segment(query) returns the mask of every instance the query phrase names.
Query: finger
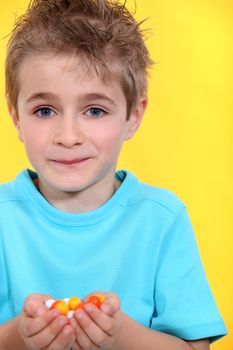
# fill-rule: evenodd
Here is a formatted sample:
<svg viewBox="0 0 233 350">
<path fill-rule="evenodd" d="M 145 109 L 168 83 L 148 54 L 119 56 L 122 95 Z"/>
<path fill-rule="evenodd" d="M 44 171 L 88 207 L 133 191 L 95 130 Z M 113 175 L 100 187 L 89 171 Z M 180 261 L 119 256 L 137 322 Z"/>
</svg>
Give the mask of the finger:
<svg viewBox="0 0 233 350">
<path fill-rule="evenodd" d="M 107 315 L 106 313 L 100 310 L 94 305 L 88 303 L 88 304 L 85 305 L 84 308 L 89 317 L 95 322 L 95 324 L 107 334 L 111 336 L 114 334 L 115 334 L 115 328 L 116 321 L 114 317 L 112 316 Z M 116 314 L 115 312 L 114 316 Z"/>
<path fill-rule="evenodd" d="M 79 347 L 79 343 L 78 345 L 76 340 L 74 343 L 75 344 L 73 344 L 71 349 L 69 350 L 82 350 L 80 346 Z"/>
<path fill-rule="evenodd" d="M 87 314 L 85 311 L 79 311 L 75 314 L 75 318 L 78 323 L 82 329 L 91 341 L 92 343 L 97 345 L 97 346 L 102 348 L 103 346 L 105 349 L 105 346 L 109 341 L 110 336 L 103 331 Z M 81 345 L 82 347 L 82 342 L 81 344 L 79 339 L 80 346 Z"/>
<path fill-rule="evenodd" d="M 119 298 L 114 295 L 110 296 L 109 296 L 100 307 L 100 309 L 108 315 L 111 316 L 115 314 L 120 308 L 120 302 Z"/>
<path fill-rule="evenodd" d="M 23 309 L 23 311 L 27 313 L 28 316 L 35 317 L 39 315 L 37 314 L 41 315 L 47 310 L 44 304 L 47 299 L 50 298 L 51 298 L 51 296 L 43 294 L 30 294 L 25 301 Z"/>
<path fill-rule="evenodd" d="M 58 349 L 62 348 L 59 344 L 65 345 L 63 344 L 69 340 L 70 340 L 70 336 L 73 331 L 72 327 L 69 324 L 67 327 L 67 325 L 69 321 L 65 316 L 60 316 L 55 319 L 45 328 L 36 334 L 30 337 L 30 340 L 33 345 L 37 348 L 42 349 L 40 348 L 46 349 L 50 347 L 51 349 L 56 350 L 55 345 Z M 55 341 L 54 345 L 51 344 Z M 58 340 L 54 341 L 56 340 L 54 339 L 58 338 Z"/>
<path fill-rule="evenodd" d="M 89 349 L 93 350 L 98 349 L 100 348 L 96 346 L 97 345 L 93 343 L 84 330 L 75 318 L 74 317 L 71 321 L 71 325 L 72 325 L 75 331 L 76 338 L 75 349 L 80 350 L 78 349 L 84 350 Z M 80 312 L 82 312 L 81 310 Z"/>
<path fill-rule="evenodd" d="M 77 339 L 75 339 L 75 341 L 72 346 L 71 349 L 68 350 L 82 350 L 81 346 L 79 345 Z"/>
<path fill-rule="evenodd" d="M 120 300 L 116 294 L 109 292 L 102 292 L 96 291 L 98 292 L 94 292 L 88 295 L 84 298 L 84 301 L 87 302 L 90 296 L 98 294 L 102 294 L 106 299 L 100 307 L 102 311 L 103 311 L 110 316 L 111 316 L 120 309 Z"/>
<path fill-rule="evenodd" d="M 25 316 L 21 319 L 20 324 L 20 329 L 22 334 L 26 337 L 30 337 L 36 334 L 41 331 L 45 328 L 55 319 L 60 315 L 58 311 L 56 310 L 50 310 L 52 311 L 48 311 L 43 315 L 39 317 L 34 318 L 27 316 Z"/>
<path fill-rule="evenodd" d="M 73 345 L 75 342 L 75 336 L 74 329 L 70 326 L 72 325 L 67 324 L 61 331 L 58 335 L 46 349 L 47 350 L 70 350 L 72 347 L 72 350 L 73 350 Z"/>
</svg>

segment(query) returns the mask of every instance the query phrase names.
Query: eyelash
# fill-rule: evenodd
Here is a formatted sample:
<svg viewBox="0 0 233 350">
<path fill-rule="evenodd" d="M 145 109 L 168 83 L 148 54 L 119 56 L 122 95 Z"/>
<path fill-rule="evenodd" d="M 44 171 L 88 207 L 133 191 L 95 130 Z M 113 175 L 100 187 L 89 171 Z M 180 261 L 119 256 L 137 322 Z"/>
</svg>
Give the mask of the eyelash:
<svg viewBox="0 0 233 350">
<path fill-rule="evenodd" d="M 93 117 L 95 119 L 99 119 L 103 117 L 103 116 L 107 114 L 107 112 L 101 108 L 99 107 L 90 107 L 85 113 L 85 114 L 89 111 L 93 110 L 97 110 L 102 113 L 101 114 L 101 115 L 90 116 Z"/>
<path fill-rule="evenodd" d="M 90 107 L 85 113 L 85 114 L 89 111 L 93 110 L 97 110 L 102 113 L 101 114 L 101 115 L 90 116 L 89 114 L 89 117 L 93 117 L 95 119 L 99 119 L 103 117 L 103 116 L 107 114 L 107 112 L 103 109 L 99 107 Z M 34 111 L 34 114 L 38 116 L 40 118 L 44 119 L 51 118 L 51 115 L 44 116 L 36 114 L 39 112 L 44 111 L 42 110 L 47 110 L 47 111 L 49 110 L 50 112 L 53 111 L 50 107 L 41 107 Z"/>
<path fill-rule="evenodd" d="M 36 113 L 43 111 L 41 110 L 45 110 L 54 111 L 49 107 L 40 107 L 42 108 L 37 108 L 39 109 L 35 110 L 34 114 L 38 116 L 40 118 L 44 119 L 51 118 L 50 114 L 49 116 L 45 116 L 39 115 Z"/>
</svg>

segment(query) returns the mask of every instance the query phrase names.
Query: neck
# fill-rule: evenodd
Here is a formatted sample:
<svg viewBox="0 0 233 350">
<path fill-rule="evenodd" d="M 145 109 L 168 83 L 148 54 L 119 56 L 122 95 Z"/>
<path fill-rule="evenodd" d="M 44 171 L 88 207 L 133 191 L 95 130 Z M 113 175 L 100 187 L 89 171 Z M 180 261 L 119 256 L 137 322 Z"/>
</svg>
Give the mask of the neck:
<svg viewBox="0 0 233 350">
<path fill-rule="evenodd" d="M 75 213 L 83 213 L 94 210 L 101 206 L 111 198 L 118 188 L 120 186 L 121 182 L 113 177 L 112 181 L 104 184 L 99 183 L 91 186 L 82 191 L 74 192 L 57 191 L 49 186 L 38 178 L 39 179 L 34 180 L 34 183 L 38 190 L 46 199 L 46 200 L 56 208 L 64 212 Z"/>
</svg>

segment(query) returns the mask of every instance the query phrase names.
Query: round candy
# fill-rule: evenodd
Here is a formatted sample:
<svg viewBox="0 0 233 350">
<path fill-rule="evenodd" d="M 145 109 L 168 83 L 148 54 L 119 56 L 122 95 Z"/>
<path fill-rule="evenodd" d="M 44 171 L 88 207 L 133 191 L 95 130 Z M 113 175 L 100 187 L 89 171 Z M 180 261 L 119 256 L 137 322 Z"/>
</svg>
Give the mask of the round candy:
<svg viewBox="0 0 233 350">
<path fill-rule="evenodd" d="M 55 309 L 59 311 L 62 315 L 66 315 L 68 318 L 72 318 L 73 314 L 75 310 L 83 309 L 86 302 L 83 301 L 74 295 L 73 297 L 60 300 L 48 299 L 45 303 L 46 307 L 49 309 Z M 96 295 L 92 295 L 88 298 L 87 302 L 90 303 L 94 304 L 96 307 L 100 308 L 101 304 L 105 301 L 106 297 L 101 294 L 94 294 Z"/>
<path fill-rule="evenodd" d="M 48 308 L 46 309 L 50 309 L 53 304 L 55 301 L 54 299 L 49 299 L 45 301 L 45 306 Z"/>
<path fill-rule="evenodd" d="M 83 309 L 85 304 L 83 301 L 80 301 L 80 302 L 75 309 L 76 310 Z"/>
<path fill-rule="evenodd" d="M 68 306 L 69 302 L 70 298 L 64 298 L 63 300 L 65 301 Z"/>
<path fill-rule="evenodd" d="M 75 310 L 78 306 L 81 302 L 82 304 L 82 302 L 79 298 L 74 296 L 75 297 L 71 297 L 69 300 L 68 304 L 69 310 Z"/>
<path fill-rule="evenodd" d="M 67 315 L 66 315 L 68 319 L 71 319 L 73 317 L 74 311 L 75 310 L 71 310 L 69 311 L 68 311 Z"/>
<path fill-rule="evenodd" d="M 66 315 L 67 314 L 69 310 L 68 306 L 64 300 L 58 300 L 56 301 L 52 304 L 51 309 L 55 309 L 59 311 L 62 315 Z"/>
<path fill-rule="evenodd" d="M 104 295 L 100 294 L 95 294 L 100 300 L 102 304 L 106 299 L 106 297 Z"/>
<path fill-rule="evenodd" d="M 88 298 L 87 302 L 93 304 L 97 307 L 100 308 L 100 307 L 102 303 L 100 298 L 96 295 L 93 295 Z"/>
</svg>

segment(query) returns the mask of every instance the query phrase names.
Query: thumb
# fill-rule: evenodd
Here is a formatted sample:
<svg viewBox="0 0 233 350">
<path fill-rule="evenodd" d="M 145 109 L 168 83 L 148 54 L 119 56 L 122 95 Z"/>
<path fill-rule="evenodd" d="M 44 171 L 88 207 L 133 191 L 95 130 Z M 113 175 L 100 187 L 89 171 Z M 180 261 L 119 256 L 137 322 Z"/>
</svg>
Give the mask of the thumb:
<svg viewBox="0 0 233 350">
<path fill-rule="evenodd" d="M 43 294 L 30 294 L 26 299 L 24 304 L 23 311 L 28 315 L 26 316 L 35 317 L 41 315 L 47 311 L 47 309 L 45 306 L 45 300 L 53 298 L 49 295 Z"/>
<path fill-rule="evenodd" d="M 116 296 L 109 296 L 101 306 L 100 309 L 104 312 L 109 316 L 113 316 L 120 308 L 120 301 L 118 297 Z"/>
</svg>

